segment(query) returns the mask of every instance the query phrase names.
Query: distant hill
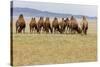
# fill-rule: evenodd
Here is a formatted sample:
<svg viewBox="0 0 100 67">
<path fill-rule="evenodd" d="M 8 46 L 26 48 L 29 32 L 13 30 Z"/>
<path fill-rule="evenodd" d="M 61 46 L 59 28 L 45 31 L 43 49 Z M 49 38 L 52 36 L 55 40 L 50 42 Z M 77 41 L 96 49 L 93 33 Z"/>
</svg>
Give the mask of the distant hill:
<svg viewBox="0 0 100 67">
<path fill-rule="evenodd" d="M 15 7 L 17 8 L 12 8 L 13 10 L 13 16 L 20 16 L 18 15 L 23 14 L 24 16 L 31 17 L 35 17 L 33 16 L 38 17 L 42 16 L 45 17 L 68 17 L 73 16 L 71 15 L 73 14 L 68 14 L 56 13 L 45 11 L 38 10 L 36 9 L 27 8 L 23 8 Z M 73 15 L 74 16 L 78 18 L 80 18 L 84 15 Z M 86 16 L 91 19 L 96 19 L 96 17 L 92 17 Z"/>
</svg>

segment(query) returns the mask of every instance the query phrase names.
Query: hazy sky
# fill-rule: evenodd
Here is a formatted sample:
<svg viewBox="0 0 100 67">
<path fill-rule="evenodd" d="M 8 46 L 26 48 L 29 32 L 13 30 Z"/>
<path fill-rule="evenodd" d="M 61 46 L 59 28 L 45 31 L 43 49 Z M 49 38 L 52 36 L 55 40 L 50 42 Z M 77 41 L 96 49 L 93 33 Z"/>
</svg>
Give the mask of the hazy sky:
<svg viewBox="0 0 100 67">
<path fill-rule="evenodd" d="M 91 5 L 83 5 L 69 4 L 55 3 L 49 3 L 41 2 L 37 2 L 23 1 L 14 1 L 13 4 L 14 7 L 21 7 L 30 8 L 37 9 L 42 11 L 46 11 L 58 13 L 72 14 L 75 15 L 84 15 L 91 16 L 92 17 L 97 16 L 97 6 Z"/>
</svg>

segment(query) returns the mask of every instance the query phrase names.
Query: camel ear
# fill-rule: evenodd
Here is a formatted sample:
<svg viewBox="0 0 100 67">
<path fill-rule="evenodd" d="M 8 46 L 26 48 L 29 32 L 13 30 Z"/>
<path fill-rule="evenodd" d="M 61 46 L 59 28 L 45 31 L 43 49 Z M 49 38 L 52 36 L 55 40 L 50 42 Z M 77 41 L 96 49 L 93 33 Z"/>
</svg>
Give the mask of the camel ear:
<svg viewBox="0 0 100 67">
<path fill-rule="evenodd" d="M 34 18 L 31 19 L 35 20 L 35 16 Z"/>
<path fill-rule="evenodd" d="M 69 20 L 69 18 L 66 19 Z"/>
<path fill-rule="evenodd" d="M 86 20 L 86 16 L 83 16 L 83 20 Z"/>
</svg>

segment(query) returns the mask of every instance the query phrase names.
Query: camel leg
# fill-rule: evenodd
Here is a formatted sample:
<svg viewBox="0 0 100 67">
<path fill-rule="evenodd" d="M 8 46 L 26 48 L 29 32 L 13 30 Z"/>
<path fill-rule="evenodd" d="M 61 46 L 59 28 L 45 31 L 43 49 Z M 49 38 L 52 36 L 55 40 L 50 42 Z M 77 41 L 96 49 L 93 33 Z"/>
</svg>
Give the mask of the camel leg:
<svg viewBox="0 0 100 67">
<path fill-rule="evenodd" d="M 32 34 L 34 32 L 34 28 L 32 28 Z"/>
<path fill-rule="evenodd" d="M 88 26 L 87 28 L 86 26 L 85 32 L 86 30 L 86 36 L 87 34 Z"/>
<path fill-rule="evenodd" d="M 50 31 L 52 34 L 52 28 L 50 26 Z"/>
<path fill-rule="evenodd" d="M 21 33 L 22 32 L 22 28 L 20 26 L 18 29 L 18 33 Z"/>
<path fill-rule="evenodd" d="M 53 26 L 52 31 L 54 34 L 54 28 Z"/>
<path fill-rule="evenodd" d="M 16 27 L 16 34 L 18 30 L 18 27 Z"/>
<path fill-rule="evenodd" d="M 73 30 L 71 27 L 71 35 L 73 31 Z"/>
<path fill-rule="evenodd" d="M 25 33 L 25 28 L 23 28 L 23 33 Z"/>
<path fill-rule="evenodd" d="M 46 33 L 50 32 L 49 31 L 48 27 L 45 28 Z"/>
<path fill-rule="evenodd" d="M 31 32 L 31 26 L 30 28 L 30 34 Z"/>
<path fill-rule="evenodd" d="M 39 28 L 37 26 L 37 33 L 39 33 Z"/>
<path fill-rule="evenodd" d="M 38 31 L 39 35 L 41 30 L 40 29 L 40 26 L 37 31 Z"/>
<path fill-rule="evenodd" d="M 54 33 L 56 33 L 57 29 L 58 28 L 54 28 Z"/>
<path fill-rule="evenodd" d="M 68 25 L 67 27 L 67 33 L 69 30 Z"/>
<path fill-rule="evenodd" d="M 85 28 L 84 32 L 86 36 L 87 34 L 87 30 Z"/>
</svg>

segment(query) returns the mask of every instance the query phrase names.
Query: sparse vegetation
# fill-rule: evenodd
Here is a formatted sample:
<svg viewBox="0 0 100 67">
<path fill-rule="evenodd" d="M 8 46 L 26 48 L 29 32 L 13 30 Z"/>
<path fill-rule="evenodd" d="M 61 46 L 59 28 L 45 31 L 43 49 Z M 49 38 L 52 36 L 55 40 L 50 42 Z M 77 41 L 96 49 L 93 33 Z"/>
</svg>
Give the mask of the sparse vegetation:
<svg viewBox="0 0 100 67">
<path fill-rule="evenodd" d="M 47 33 L 38 34 L 34 32 L 35 33 L 30 33 L 29 27 L 29 23 L 28 22 L 31 20 L 24 20 L 27 22 L 26 25 L 27 25 L 26 28 L 26 33 L 24 34 L 21 33 L 17 34 L 16 35 L 15 24 L 16 19 L 14 19 L 13 26 L 13 64 L 16 65 L 23 65 L 44 64 L 52 64 L 56 63 L 54 64 L 61 63 L 77 62 L 92 61 L 96 61 L 97 53 L 96 55 L 97 51 L 96 52 L 97 48 L 97 36 L 96 25 L 96 21 L 90 21 L 89 19 L 89 27 L 87 33 L 87 35 L 73 34 L 49 34 L 51 33 L 45 34 Z"/>
</svg>

